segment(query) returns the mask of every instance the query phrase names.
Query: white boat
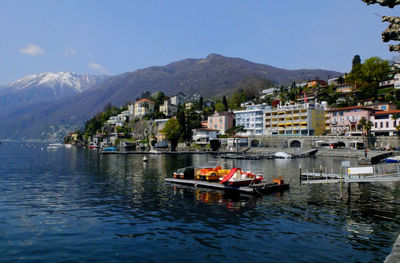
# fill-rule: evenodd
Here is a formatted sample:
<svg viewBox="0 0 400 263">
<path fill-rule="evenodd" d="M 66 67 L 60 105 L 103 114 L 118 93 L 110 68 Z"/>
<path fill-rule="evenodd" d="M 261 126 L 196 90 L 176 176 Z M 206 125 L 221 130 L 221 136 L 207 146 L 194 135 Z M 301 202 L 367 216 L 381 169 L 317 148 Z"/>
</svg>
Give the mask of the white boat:
<svg viewBox="0 0 400 263">
<path fill-rule="evenodd" d="M 276 152 L 274 155 L 275 158 L 289 159 L 292 158 L 292 155 L 284 152 Z"/>
<path fill-rule="evenodd" d="M 46 148 L 51 150 L 56 149 L 58 149 L 64 146 L 64 144 L 60 143 L 51 143 L 53 144 L 49 144 Z"/>
</svg>

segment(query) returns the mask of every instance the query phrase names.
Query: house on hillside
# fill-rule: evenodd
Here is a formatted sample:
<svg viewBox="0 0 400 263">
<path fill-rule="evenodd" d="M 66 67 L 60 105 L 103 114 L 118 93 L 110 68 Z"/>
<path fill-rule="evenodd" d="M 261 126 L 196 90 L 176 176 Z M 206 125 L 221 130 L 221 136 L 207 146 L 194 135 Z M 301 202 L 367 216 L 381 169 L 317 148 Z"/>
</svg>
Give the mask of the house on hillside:
<svg viewBox="0 0 400 263">
<path fill-rule="evenodd" d="M 165 115 L 166 116 L 171 116 L 175 114 L 176 114 L 177 110 L 177 106 L 172 104 L 170 99 L 165 99 L 163 105 L 160 105 L 160 107 L 159 111 Z"/>
<path fill-rule="evenodd" d="M 141 99 L 135 102 L 134 116 L 137 117 L 142 117 L 147 114 L 153 113 L 154 111 L 154 107 L 155 103 L 152 101 L 148 99 Z"/>
<path fill-rule="evenodd" d="M 186 101 L 186 95 L 181 92 L 180 92 L 176 94 L 172 96 L 171 96 L 170 100 L 172 105 L 178 106 L 182 104 Z"/>
</svg>

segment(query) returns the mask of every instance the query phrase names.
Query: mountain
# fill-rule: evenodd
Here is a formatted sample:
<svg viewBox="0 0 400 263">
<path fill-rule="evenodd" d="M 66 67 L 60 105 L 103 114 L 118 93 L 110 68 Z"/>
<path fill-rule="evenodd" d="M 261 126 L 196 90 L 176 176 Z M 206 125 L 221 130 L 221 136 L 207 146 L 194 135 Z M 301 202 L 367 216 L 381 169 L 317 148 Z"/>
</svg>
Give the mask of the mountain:
<svg viewBox="0 0 400 263">
<path fill-rule="evenodd" d="M 327 70 L 315 69 L 286 70 L 267 65 L 259 64 L 238 58 L 230 58 L 215 54 L 212 54 L 203 59 L 186 59 L 163 66 L 156 66 L 138 70 L 111 77 L 101 82 L 94 88 L 83 91 L 76 95 L 44 103 L 23 103 L 16 107 L 11 107 L 5 111 L 0 111 L 0 138 L 9 138 L 11 133 L 13 138 L 54 138 L 64 135 L 66 131 L 71 130 L 82 125 L 84 121 L 103 109 L 106 104 L 110 102 L 114 105 L 121 105 L 127 102 L 133 102 L 143 91 L 161 91 L 170 96 L 178 92 L 182 92 L 189 95 L 197 92 L 205 97 L 209 97 L 231 93 L 242 86 L 251 83 L 256 80 L 267 79 L 277 84 L 287 84 L 293 81 L 303 81 L 318 78 L 324 80 L 342 75 L 342 73 Z"/>
<path fill-rule="evenodd" d="M 67 97 L 80 93 L 94 87 L 109 77 L 105 76 L 99 76 L 84 74 L 80 74 L 68 72 L 61 72 L 57 73 L 47 72 L 27 76 L 11 83 L 4 88 L 0 89 L 0 111 L 4 106 L 51 101 Z"/>
</svg>

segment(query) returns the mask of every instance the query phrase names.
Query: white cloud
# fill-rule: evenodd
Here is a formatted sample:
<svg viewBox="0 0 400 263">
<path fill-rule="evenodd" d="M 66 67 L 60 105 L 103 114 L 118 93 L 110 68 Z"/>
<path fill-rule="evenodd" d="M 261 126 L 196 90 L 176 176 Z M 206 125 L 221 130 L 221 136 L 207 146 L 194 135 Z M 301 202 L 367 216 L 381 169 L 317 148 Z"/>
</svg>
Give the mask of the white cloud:
<svg viewBox="0 0 400 263">
<path fill-rule="evenodd" d="M 64 54 L 66 56 L 73 56 L 77 54 L 75 53 L 77 53 L 75 49 L 71 48 L 72 49 L 68 49 Z"/>
<path fill-rule="evenodd" d="M 90 62 L 89 65 L 89 69 L 100 72 L 100 73 L 105 74 L 109 74 L 106 68 L 99 64 L 92 62 Z"/>
<path fill-rule="evenodd" d="M 46 52 L 43 49 L 38 46 L 33 44 L 32 44 L 27 45 L 27 46 L 20 49 L 20 53 L 26 54 L 34 56 L 43 54 Z"/>
</svg>

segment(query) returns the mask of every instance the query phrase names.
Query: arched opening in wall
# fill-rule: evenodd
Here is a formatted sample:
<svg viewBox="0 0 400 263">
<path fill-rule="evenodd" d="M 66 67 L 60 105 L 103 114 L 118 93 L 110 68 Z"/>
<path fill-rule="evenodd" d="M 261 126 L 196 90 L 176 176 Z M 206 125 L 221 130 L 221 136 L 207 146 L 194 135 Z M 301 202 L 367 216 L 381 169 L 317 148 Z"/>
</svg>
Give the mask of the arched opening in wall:
<svg viewBox="0 0 400 263">
<path fill-rule="evenodd" d="M 344 142 L 340 141 L 338 141 L 336 145 L 336 149 L 337 148 L 341 149 L 346 148 L 346 144 Z"/>
<path fill-rule="evenodd" d="M 255 147 L 259 146 L 260 142 L 256 139 L 255 139 L 251 141 L 251 147 Z"/>
<path fill-rule="evenodd" d="M 292 140 L 294 141 L 290 142 L 290 148 L 301 148 L 301 142 L 297 140 Z"/>
</svg>

